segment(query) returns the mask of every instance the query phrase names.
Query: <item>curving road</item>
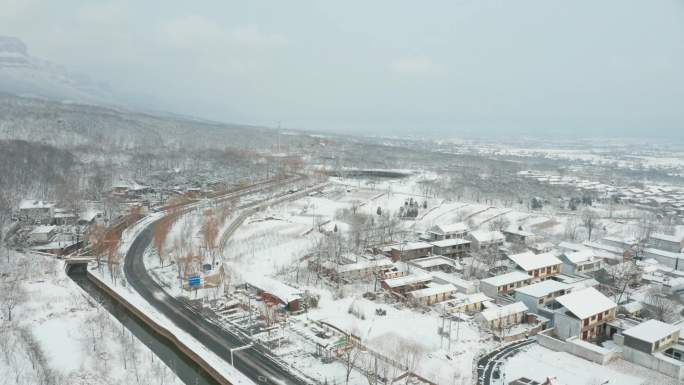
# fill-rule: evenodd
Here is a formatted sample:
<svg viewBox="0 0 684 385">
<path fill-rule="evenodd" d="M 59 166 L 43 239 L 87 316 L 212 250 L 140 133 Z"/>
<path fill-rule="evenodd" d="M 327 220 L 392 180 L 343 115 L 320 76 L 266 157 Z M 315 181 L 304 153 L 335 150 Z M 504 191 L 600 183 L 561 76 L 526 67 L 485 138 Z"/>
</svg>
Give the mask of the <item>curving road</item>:
<svg viewBox="0 0 684 385">
<path fill-rule="evenodd" d="M 536 339 L 532 338 L 517 341 L 493 351 L 480 358 L 478 361 L 477 373 L 478 377 L 477 385 L 494 385 L 494 378 L 493 378 L 497 365 L 500 365 L 502 361 L 516 354 L 524 347 L 536 342 Z M 501 372 L 497 374 L 501 377 Z"/>
<path fill-rule="evenodd" d="M 246 345 L 249 341 L 213 323 L 199 315 L 180 300 L 166 293 L 161 286 L 150 277 L 143 263 L 143 256 L 152 241 L 152 233 L 154 222 L 139 234 L 132 244 L 127 253 L 124 264 L 124 273 L 129 284 L 147 301 L 178 326 L 202 343 L 208 348 L 228 362 L 230 361 L 230 349 Z M 234 366 L 244 374 L 256 383 L 298 385 L 309 384 L 305 381 L 294 375 L 274 361 L 268 358 L 268 352 L 262 351 L 258 346 L 235 352 L 234 357 Z M 261 202 L 255 202 L 240 206 L 241 209 L 258 206 Z M 244 195 L 256 192 L 247 190 L 239 194 Z"/>
</svg>

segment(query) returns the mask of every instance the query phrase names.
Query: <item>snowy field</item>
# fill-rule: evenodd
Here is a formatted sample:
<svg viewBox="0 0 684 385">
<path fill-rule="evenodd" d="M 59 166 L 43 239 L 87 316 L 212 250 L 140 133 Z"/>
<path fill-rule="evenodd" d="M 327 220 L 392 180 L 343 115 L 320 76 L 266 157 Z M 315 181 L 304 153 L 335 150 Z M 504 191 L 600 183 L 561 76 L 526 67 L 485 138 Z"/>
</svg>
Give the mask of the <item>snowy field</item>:
<svg viewBox="0 0 684 385">
<path fill-rule="evenodd" d="M 547 378 L 556 380 L 559 385 L 674 385 L 678 384 L 677 380 L 628 362 L 618 360 L 602 366 L 589 361 L 564 352 L 556 352 L 538 345 L 533 345 L 504 362 L 505 383 L 521 377 L 526 377 L 543 383 Z"/>
<path fill-rule="evenodd" d="M 24 300 L 14 309 L 11 323 L 7 320 L 4 313 L 0 323 L 0 384 L 15 384 L 19 385 L 42 384 L 124 385 L 129 384 L 182 384 L 175 374 L 144 345 L 64 273 L 63 263 L 41 255 L 22 255 L 17 253 L 12 258 L 12 269 L 19 265 L 19 269 L 9 274 L 20 279 L 20 291 L 25 295 Z M 9 272 L 4 253 L 0 264 L 0 275 Z"/>
</svg>

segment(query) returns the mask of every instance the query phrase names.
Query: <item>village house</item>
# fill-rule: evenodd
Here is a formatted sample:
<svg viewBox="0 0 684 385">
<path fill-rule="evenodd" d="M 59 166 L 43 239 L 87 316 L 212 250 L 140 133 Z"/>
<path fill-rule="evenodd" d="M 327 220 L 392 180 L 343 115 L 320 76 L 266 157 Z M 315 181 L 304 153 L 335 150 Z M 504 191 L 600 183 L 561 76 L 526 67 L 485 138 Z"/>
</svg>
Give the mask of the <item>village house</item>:
<svg viewBox="0 0 684 385">
<path fill-rule="evenodd" d="M 577 337 L 585 341 L 592 340 L 606 335 L 607 323 L 616 318 L 617 305 L 614 302 L 592 287 L 572 292 L 556 298 L 556 301 L 563 306 L 554 312 L 554 322 L 555 332 L 560 338 L 565 339 L 572 337 Z"/>
<path fill-rule="evenodd" d="M 553 250 L 554 248 L 554 244 L 550 242 L 538 242 L 528 246 L 529 250 L 535 253 L 535 254 L 539 254 L 549 252 Z"/>
<path fill-rule="evenodd" d="M 501 294 L 512 294 L 517 289 L 528 285 L 532 282 L 532 277 L 525 273 L 518 271 L 511 272 L 481 280 L 479 285 L 480 291 L 484 293 L 488 296 L 494 298 Z"/>
<path fill-rule="evenodd" d="M 428 306 L 442 302 L 450 298 L 456 292 L 456 288 L 450 284 L 433 284 L 425 288 L 409 292 L 408 297 L 410 302 L 419 305 L 426 305 Z"/>
<path fill-rule="evenodd" d="M 651 354 L 660 351 L 664 350 L 678 342 L 680 330 L 679 327 L 668 324 L 654 319 L 650 319 L 638 325 L 623 331 L 622 334 L 624 337 L 624 346 L 643 352 Z"/>
<path fill-rule="evenodd" d="M 460 222 L 447 225 L 437 225 L 430 228 L 427 232 L 428 239 L 432 241 L 438 241 L 448 239 L 460 238 L 464 238 L 467 236 L 469 229 L 467 225 L 463 222 Z"/>
<path fill-rule="evenodd" d="M 53 213 L 52 220 L 52 224 L 59 225 L 74 225 L 77 221 L 77 217 L 73 211 L 67 209 L 61 208 L 55 208 Z"/>
<path fill-rule="evenodd" d="M 683 252 L 684 248 L 684 235 L 673 235 L 658 233 L 653 233 L 649 238 L 648 242 L 650 247 L 675 253 L 679 253 Z"/>
<path fill-rule="evenodd" d="M 40 223 L 49 224 L 52 220 L 55 208 L 55 203 L 31 199 L 22 199 L 19 205 L 19 218 L 22 220 L 26 220 Z"/>
<path fill-rule="evenodd" d="M 471 241 L 471 250 L 476 252 L 477 251 L 493 248 L 498 248 L 503 246 L 505 239 L 504 235 L 498 231 L 493 231 L 478 230 L 470 232 L 469 237 Z"/>
<path fill-rule="evenodd" d="M 530 251 L 518 254 L 510 255 L 507 257 L 516 264 L 517 268 L 525 272 L 536 279 L 544 280 L 559 273 L 562 262 L 551 253 L 535 254 Z"/>
<path fill-rule="evenodd" d="M 427 287 L 427 285 L 432 279 L 431 275 L 424 273 L 419 273 L 417 274 L 410 274 L 395 278 L 386 279 L 381 282 L 382 288 L 391 292 L 403 295 L 408 292 L 421 289 Z"/>
<path fill-rule="evenodd" d="M 532 313 L 538 313 L 539 309 L 551 306 L 555 303 L 556 298 L 568 293 L 570 289 L 569 285 L 553 280 L 546 280 L 541 282 L 536 283 L 520 288 L 515 291 L 515 296 L 516 300 L 523 302 Z"/>
<path fill-rule="evenodd" d="M 507 242 L 523 245 L 531 244 L 535 242 L 538 238 L 535 234 L 515 227 L 513 227 L 503 230 L 503 233 Z"/>
<path fill-rule="evenodd" d="M 350 281 L 359 280 L 366 280 L 374 277 L 383 271 L 391 268 L 394 263 L 389 258 L 384 257 L 376 259 L 360 259 L 358 262 L 338 265 L 337 263 L 329 269 L 334 278 Z"/>
<path fill-rule="evenodd" d="M 31 246 L 31 250 L 57 255 L 66 255 L 77 250 L 82 243 L 74 240 L 71 241 L 67 240 L 59 240 L 37 245 L 32 247 Z"/>
<path fill-rule="evenodd" d="M 434 271 L 430 273 L 433 278 L 433 282 L 443 284 L 447 283 L 451 284 L 456 287 L 457 291 L 461 293 L 467 294 L 471 294 L 477 292 L 477 288 L 476 284 L 471 281 L 461 278 L 454 274 L 447 273 L 440 271 Z"/>
<path fill-rule="evenodd" d="M 579 251 L 584 250 L 587 248 L 581 244 L 573 242 L 563 241 L 558 244 L 557 248 L 562 252 L 575 252 Z"/>
<path fill-rule="evenodd" d="M 441 303 L 442 308 L 444 313 L 468 313 L 481 311 L 484 307 L 484 303 L 493 301 L 492 299 L 483 293 L 464 294 L 459 292 L 453 294 L 451 299 Z"/>
<path fill-rule="evenodd" d="M 522 323 L 526 321 L 528 310 L 524 303 L 520 302 L 516 302 L 503 306 L 489 308 L 475 315 L 475 319 L 484 327 L 493 330 L 501 329 Z"/>
<path fill-rule="evenodd" d="M 639 242 L 635 239 L 631 238 L 626 238 L 607 236 L 601 239 L 601 243 L 620 248 L 620 249 L 625 250 L 631 250 L 637 247 Z"/>
<path fill-rule="evenodd" d="M 657 249 L 651 248 L 645 248 L 642 255 L 642 259 L 647 259 L 651 258 L 656 260 L 660 264 L 666 266 L 675 270 L 684 270 L 684 253 L 676 253 L 664 250 Z"/>
<path fill-rule="evenodd" d="M 633 251 L 630 249 L 624 249 L 620 247 L 613 246 L 596 242 L 590 242 L 588 241 L 583 243 L 585 247 L 593 252 L 595 256 L 609 262 L 615 262 L 613 263 L 621 262 L 626 259 L 631 259 Z"/>
<path fill-rule="evenodd" d="M 36 227 L 29 233 L 29 237 L 32 243 L 46 243 L 50 241 L 56 233 L 57 227 L 52 225 L 41 225 Z"/>
<path fill-rule="evenodd" d="M 434 254 L 441 255 L 455 259 L 465 257 L 470 250 L 470 246 L 471 242 L 467 240 L 459 238 L 452 238 L 436 241 L 431 241 L 433 248 L 432 253 Z"/>
<path fill-rule="evenodd" d="M 679 342 L 680 328 L 657 320 L 651 319 L 625 330 L 621 333 L 623 337 L 622 344 L 623 358 L 627 361 L 643 366 L 675 378 L 679 380 L 684 380 L 684 347 Z M 615 338 L 618 343 L 619 338 Z"/>
<path fill-rule="evenodd" d="M 432 252 L 433 245 L 425 242 L 408 242 L 400 244 L 391 246 L 390 251 L 390 255 L 393 261 L 399 261 L 397 260 L 407 261 L 418 258 L 425 257 L 429 256 Z"/>
<path fill-rule="evenodd" d="M 561 273 L 573 275 L 593 273 L 603 268 L 603 260 L 597 257 L 592 250 L 581 250 L 583 251 L 567 252 L 561 254 L 559 258 L 562 262 L 561 269 Z"/>
<path fill-rule="evenodd" d="M 255 288 L 264 301 L 277 303 L 283 306 L 286 310 L 294 312 L 299 311 L 301 307 L 302 294 L 300 290 L 292 287 L 272 278 L 263 276 L 258 278 L 254 278 L 247 281 L 248 286 Z"/>
<path fill-rule="evenodd" d="M 406 263 L 430 272 L 437 271 L 442 271 L 447 273 L 451 273 L 463 270 L 462 266 L 456 261 L 452 259 L 439 255 L 435 255 L 427 257 L 414 259 Z"/>
</svg>

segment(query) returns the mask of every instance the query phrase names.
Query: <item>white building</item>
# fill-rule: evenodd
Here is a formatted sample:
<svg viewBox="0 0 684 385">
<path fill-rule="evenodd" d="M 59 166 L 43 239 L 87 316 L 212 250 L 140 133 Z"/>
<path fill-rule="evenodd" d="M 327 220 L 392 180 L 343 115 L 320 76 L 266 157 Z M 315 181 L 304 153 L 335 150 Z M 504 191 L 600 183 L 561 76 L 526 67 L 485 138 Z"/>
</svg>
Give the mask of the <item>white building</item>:
<svg viewBox="0 0 684 385">
<path fill-rule="evenodd" d="M 572 275 L 581 274 L 593 273 L 603 268 L 603 261 L 595 255 L 593 251 L 588 249 L 574 252 L 566 252 L 560 255 L 560 260 L 562 261 L 561 270 L 564 274 L 568 274 Z"/>
<path fill-rule="evenodd" d="M 675 253 L 679 253 L 683 252 L 684 248 L 684 235 L 673 235 L 658 233 L 653 233 L 649 238 L 648 242 L 650 247 L 667 251 Z"/>
<path fill-rule="evenodd" d="M 499 307 L 495 307 L 484 310 L 475 316 L 476 320 L 482 325 L 490 329 L 494 330 L 525 322 L 528 310 L 524 303 L 520 302 L 516 302 L 514 303 Z"/>
<path fill-rule="evenodd" d="M 19 216 L 25 220 L 31 220 L 36 222 L 49 223 L 54 215 L 55 205 L 54 203 L 40 200 L 28 199 L 22 199 L 19 205 Z"/>
<path fill-rule="evenodd" d="M 684 270 L 684 253 L 676 253 L 664 250 L 657 249 L 651 248 L 645 248 L 642 255 L 643 259 L 651 258 L 657 260 L 661 264 L 669 267 L 675 270 Z"/>
<path fill-rule="evenodd" d="M 537 313 L 539 308 L 542 308 L 554 303 L 557 298 L 568 293 L 570 289 L 569 285 L 553 280 L 547 280 L 536 283 L 520 288 L 515 291 L 515 296 L 516 300 L 523 302 L 532 313 Z"/>
<path fill-rule="evenodd" d="M 409 292 L 408 295 L 409 300 L 413 303 L 423 305 L 432 305 L 446 300 L 450 298 L 452 294 L 456 293 L 456 287 L 450 284 L 433 284 L 425 288 Z"/>
<path fill-rule="evenodd" d="M 498 295 L 512 293 L 517 289 L 529 285 L 533 279 L 527 273 L 516 271 L 480 280 L 480 291 L 495 299 Z"/>
<path fill-rule="evenodd" d="M 607 322 L 615 319 L 617 306 L 614 302 L 592 287 L 576 291 L 570 293 L 556 298 L 556 301 L 563 307 L 554 311 L 554 324 L 556 335 L 563 339 L 573 337 L 577 337 L 583 340 L 590 340 L 605 334 Z"/>
<path fill-rule="evenodd" d="M 559 273 L 562 262 L 551 253 L 533 254 L 535 253 L 529 251 L 522 253 L 508 256 L 509 259 L 515 263 L 518 268 L 536 279 L 541 279 L 543 280 Z"/>
<path fill-rule="evenodd" d="M 37 243 L 45 243 L 50 241 L 54 235 L 56 231 L 57 227 L 48 225 L 42 225 L 34 228 L 29 235 L 32 242 Z"/>
<path fill-rule="evenodd" d="M 446 225 L 437 225 L 430 228 L 427 233 L 429 239 L 435 241 L 457 238 L 464 238 L 467 236 L 469 229 L 467 225 L 463 222 L 459 222 Z"/>
<path fill-rule="evenodd" d="M 499 231 L 494 231 L 477 230 L 470 232 L 469 237 L 471 241 L 471 250 L 474 251 L 484 250 L 490 248 L 497 248 L 503 246 L 505 240 L 505 236 Z"/>
</svg>

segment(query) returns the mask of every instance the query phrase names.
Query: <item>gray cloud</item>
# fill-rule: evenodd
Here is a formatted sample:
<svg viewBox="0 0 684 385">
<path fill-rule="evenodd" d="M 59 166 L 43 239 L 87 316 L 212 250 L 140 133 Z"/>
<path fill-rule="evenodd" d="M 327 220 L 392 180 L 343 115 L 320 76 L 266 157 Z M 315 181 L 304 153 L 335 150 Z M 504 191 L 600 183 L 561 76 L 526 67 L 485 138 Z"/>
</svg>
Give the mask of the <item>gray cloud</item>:
<svg viewBox="0 0 684 385">
<path fill-rule="evenodd" d="M 44 57 L 107 82 L 123 93 L 150 95 L 160 107 L 171 111 L 226 121 L 271 125 L 280 120 L 287 127 L 340 130 L 359 133 L 424 133 L 443 136 L 520 134 L 619 135 L 661 135 L 681 138 L 684 127 L 684 73 L 684 4 L 676 0 L 615 0 L 597 1 L 527 0 L 437 1 L 427 4 L 408 1 L 341 2 L 211 1 L 198 4 L 176 1 L 155 4 L 118 0 L 96 2 L 71 0 L 49 2 L 0 0 L 0 33 L 22 37 L 34 55 Z"/>
</svg>

